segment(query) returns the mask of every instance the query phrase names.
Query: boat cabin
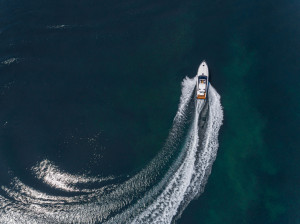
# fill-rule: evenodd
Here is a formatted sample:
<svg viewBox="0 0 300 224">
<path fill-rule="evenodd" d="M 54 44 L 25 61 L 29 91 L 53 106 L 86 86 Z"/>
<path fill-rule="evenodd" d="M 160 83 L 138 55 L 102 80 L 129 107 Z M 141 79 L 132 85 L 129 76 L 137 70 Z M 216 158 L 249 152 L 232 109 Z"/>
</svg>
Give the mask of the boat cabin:
<svg viewBox="0 0 300 224">
<path fill-rule="evenodd" d="M 207 84 L 207 76 L 199 76 L 198 79 L 197 99 L 204 99 L 206 98 Z"/>
</svg>

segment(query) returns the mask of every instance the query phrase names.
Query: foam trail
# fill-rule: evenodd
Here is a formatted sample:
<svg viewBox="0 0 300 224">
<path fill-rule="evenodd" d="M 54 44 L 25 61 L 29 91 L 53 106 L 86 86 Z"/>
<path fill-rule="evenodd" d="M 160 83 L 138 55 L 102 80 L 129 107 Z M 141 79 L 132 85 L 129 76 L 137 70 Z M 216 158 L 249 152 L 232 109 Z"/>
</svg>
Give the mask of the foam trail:
<svg viewBox="0 0 300 224">
<path fill-rule="evenodd" d="M 10 186 L 1 186 L 0 197 L 0 223 L 7 223 L 142 223 L 170 223 L 178 218 L 189 202 L 200 194 L 203 190 L 215 159 L 218 146 L 217 138 L 219 129 L 222 123 L 223 114 L 220 102 L 220 97 L 212 86 L 210 86 L 207 102 L 193 100 L 196 79 L 185 78 L 182 83 L 182 93 L 176 115 L 168 137 L 160 153 L 143 169 L 135 175 L 122 182 L 113 177 L 90 177 L 86 175 L 72 174 L 65 172 L 48 160 L 43 160 L 32 168 L 33 175 L 39 181 L 55 190 L 58 194 L 50 194 L 34 188 L 25 184 L 18 178 L 14 177 Z M 71 196 L 65 193 L 77 193 Z M 94 184 L 100 184 L 96 189 Z M 89 184 L 94 187 L 89 189 Z M 203 122 L 204 117 L 208 118 Z M 87 186 L 82 187 L 83 183 Z"/>
<path fill-rule="evenodd" d="M 90 192 L 94 190 L 88 189 L 83 189 L 78 187 L 78 185 L 83 184 L 92 184 L 97 183 L 99 184 L 106 181 L 110 181 L 114 179 L 112 176 L 103 178 L 99 177 L 86 177 L 86 175 L 75 175 L 64 172 L 63 172 L 55 165 L 51 162 L 49 160 L 45 159 L 32 168 L 32 170 L 36 178 L 40 180 L 44 183 L 54 188 L 68 192 Z"/>
<path fill-rule="evenodd" d="M 201 143 L 199 143 L 199 129 L 198 125 L 200 113 L 204 105 L 203 101 L 196 101 L 195 115 L 186 143 L 183 148 L 183 152 L 186 152 L 184 160 L 172 175 L 172 179 L 163 179 L 161 183 L 156 187 L 136 205 L 124 213 L 109 221 L 109 223 L 118 222 L 124 220 L 129 220 L 133 223 L 171 223 L 182 211 L 190 201 L 201 193 L 206 182 L 211 169 L 212 164 L 215 159 L 218 146 L 217 137 L 220 126 L 222 124 L 223 114 L 220 102 L 220 97 L 213 88 L 210 88 L 209 94 L 210 96 L 208 103 L 210 107 L 209 112 L 209 117 L 203 139 Z M 159 190 L 164 185 L 164 189 L 160 195 L 154 200 L 152 204 L 146 207 L 142 212 L 132 219 L 130 219 L 130 214 L 134 213 L 137 210 L 142 210 L 138 205 L 147 204 L 147 200 L 155 196 L 154 192 Z"/>
</svg>

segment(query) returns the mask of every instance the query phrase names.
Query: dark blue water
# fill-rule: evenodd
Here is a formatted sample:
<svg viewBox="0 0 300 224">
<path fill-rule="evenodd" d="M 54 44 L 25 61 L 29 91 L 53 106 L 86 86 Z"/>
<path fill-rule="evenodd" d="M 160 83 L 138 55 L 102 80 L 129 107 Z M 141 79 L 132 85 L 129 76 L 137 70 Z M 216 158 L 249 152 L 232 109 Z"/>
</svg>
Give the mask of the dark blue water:
<svg viewBox="0 0 300 224">
<path fill-rule="evenodd" d="M 224 120 L 219 139 L 220 148 L 204 193 L 184 210 L 177 223 L 300 223 L 299 211 L 300 205 L 298 152 L 299 144 L 299 84 L 300 21 L 299 14 L 300 4 L 296 1 L 225 1 L 74 1 L 0 1 L 0 169 L 1 195 L 17 205 L 6 210 L 6 215 L 1 214 L 0 221 L 6 223 L 17 223 L 18 209 L 39 203 L 32 201 L 23 202 L 21 197 L 10 196 L 9 191 L 22 192 L 16 179 L 25 185 L 46 195 L 68 197 L 87 195 L 77 189 L 97 189 L 104 186 L 110 186 L 106 193 L 93 192 L 91 199 L 81 199 L 70 202 L 63 198 L 58 210 L 73 203 L 91 207 L 81 207 L 83 222 L 87 211 L 101 203 L 97 195 L 105 196 L 115 188 L 109 184 L 118 185 L 140 173 L 161 151 L 171 130 L 181 96 L 181 83 L 185 76 L 194 77 L 201 61 L 206 58 L 210 71 L 212 84 L 220 94 L 224 113 Z M 110 214 L 108 218 L 95 218 L 91 222 L 98 223 L 120 214 L 157 185 L 179 154 L 184 141 L 183 137 L 172 155 L 166 156 L 169 160 L 154 171 L 147 174 L 152 182 L 140 191 L 128 193 L 129 198 L 125 207 Z M 72 180 L 66 182 L 71 185 L 57 191 L 56 185 L 41 181 L 32 169 L 43 164 L 58 168 L 53 173 L 67 173 Z M 97 181 L 82 179 L 76 189 L 73 179 L 84 177 L 111 177 L 111 180 Z M 181 127 L 185 134 L 194 116 L 191 111 L 186 126 Z M 7 202 L 1 198 L 0 208 L 7 209 Z M 37 208 L 37 217 L 43 217 L 44 211 Z M 122 201 L 119 194 L 113 199 Z M 53 202 L 47 201 L 46 207 Z M 96 204 L 88 204 L 89 200 Z"/>
</svg>

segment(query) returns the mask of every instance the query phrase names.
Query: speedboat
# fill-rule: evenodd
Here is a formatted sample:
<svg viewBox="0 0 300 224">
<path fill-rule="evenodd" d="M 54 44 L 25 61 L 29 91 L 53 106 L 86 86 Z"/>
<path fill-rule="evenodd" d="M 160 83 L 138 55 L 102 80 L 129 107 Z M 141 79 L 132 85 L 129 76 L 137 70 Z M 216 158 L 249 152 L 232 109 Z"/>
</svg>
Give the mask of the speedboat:
<svg viewBox="0 0 300 224">
<path fill-rule="evenodd" d="M 202 61 L 202 62 L 199 67 L 197 75 L 197 79 L 196 94 L 196 98 L 198 99 L 205 100 L 207 97 L 208 90 L 209 84 L 209 74 L 208 67 L 205 61 Z"/>
</svg>

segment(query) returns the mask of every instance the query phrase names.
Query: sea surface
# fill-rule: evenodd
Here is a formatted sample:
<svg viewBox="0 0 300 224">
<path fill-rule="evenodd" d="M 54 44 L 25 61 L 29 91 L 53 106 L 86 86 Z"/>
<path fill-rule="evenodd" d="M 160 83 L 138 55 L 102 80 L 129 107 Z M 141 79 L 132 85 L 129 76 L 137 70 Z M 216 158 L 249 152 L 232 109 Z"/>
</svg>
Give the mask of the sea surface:
<svg viewBox="0 0 300 224">
<path fill-rule="evenodd" d="M 94 0 L 59 1 L 41 0 L 0 0 L 0 223 L 152 223 L 207 224 L 300 224 L 300 115 L 300 1 L 264 0 L 219 1 L 197 0 L 178 1 Z M 210 70 L 210 85 L 207 101 L 196 101 L 194 97 L 195 77 L 199 65 L 205 58 Z"/>
</svg>

